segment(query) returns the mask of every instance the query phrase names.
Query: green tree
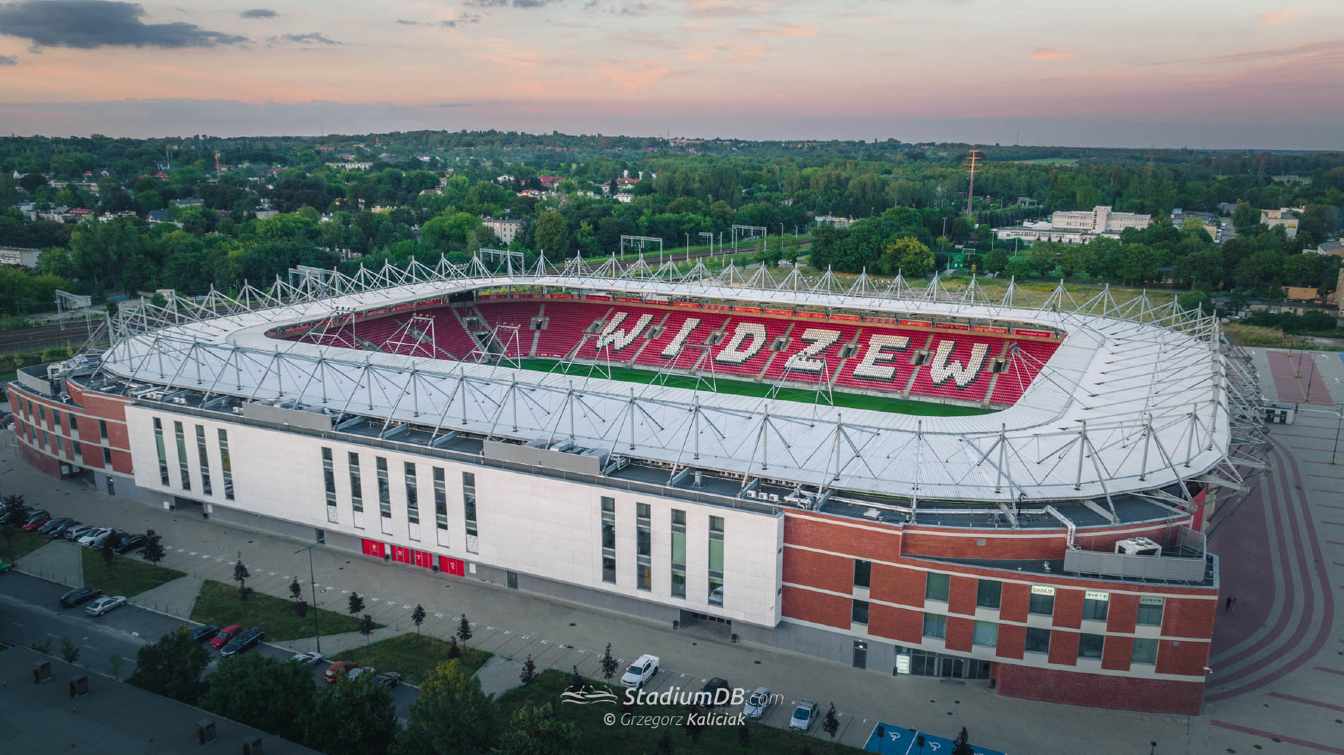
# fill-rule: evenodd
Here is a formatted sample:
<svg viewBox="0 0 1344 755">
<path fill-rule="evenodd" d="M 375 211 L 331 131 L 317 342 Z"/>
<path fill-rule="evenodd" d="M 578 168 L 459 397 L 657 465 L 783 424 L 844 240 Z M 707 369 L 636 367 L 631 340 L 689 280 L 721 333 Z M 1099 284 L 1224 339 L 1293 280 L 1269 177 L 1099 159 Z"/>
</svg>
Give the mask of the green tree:
<svg viewBox="0 0 1344 755">
<path fill-rule="evenodd" d="M 533 681 L 536 677 L 536 666 L 531 654 L 529 654 L 526 659 L 521 669 L 519 678 L 521 683 L 525 685 Z"/>
<path fill-rule="evenodd" d="M 612 656 L 611 649 L 611 644 L 607 643 L 602 657 L 600 663 L 604 679 L 609 680 L 612 678 L 618 666 L 616 659 Z"/>
<path fill-rule="evenodd" d="M 456 637 L 461 640 L 464 648 L 473 635 L 471 626 L 465 613 L 463 613 L 460 618 L 456 633 Z"/>
<path fill-rule="evenodd" d="M 303 744 L 328 755 L 385 755 L 397 737 L 397 716 L 391 692 L 387 689 L 377 686 L 367 675 L 354 681 L 344 680 L 326 686 L 315 695 L 314 703 L 305 717 Z M 451 747 L 450 743 L 444 743 L 444 747 Z M 446 748 L 445 753 L 454 751 Z"/>
<path fill-rule="evenodd" d="M 239 591 L 240 599 L 246 600 L 248 596 L 248 590 L 245 582 L 250 578 L 250 572 L 244 563 L 239 558 L 234 565 L 233 578 L 239 585 Z"/>
<path fill-rule="evenodd" d="M 306 667 L 272 658 L 256 653 L 246 653 L 224 659 L 210 676 L 208 690 L 202 702 L 203 707 L 220 715 L 297 742 L 302 740 L 304 735 L 303 720 L 313 706 L 316 692 L 312 674 Z"/>
<path fill-rule="evenodd" d="M 534 224 L 533 235 L 535 248 L 539 251 L 543 251 L 552 258 L 568 255 L 569 249 L 569 230 L 568 223 L 563 214 L 556 210 L 545 210 L 538 217 Z"/>
<path fill-rule="evenodd" d="M 909 277 L 922 277 L 932 272 L 935 264 L 934 255 L 926 245 L 914 237 L 907 236 L 890 241 L 884 248 L 879 271 L 885 274 L 892 275 L 900 272 Z"/>
<path fill-rule="evenodd" d="M 491 752 L 499 739 L 498 711 L 495 702 L 483 693 L 477 680 L 466 675 L 457 661 L 449 661 L 436 668 L 422 685 L 420 694 L 411 707 L 408 724 L 398 739 L 395 751 L 398 755 L 477 755 Z"/>
<path fill-rule="evenodd" d="M 199 643 L 193 641 L 185 628 L 180 628 L 161 637 L 157 642 L 140 648 L 137 654 L 136 669 L 130 679 L 130 683 L 154 693 L 194 705 L 202 691 L 202 675 L 209 661 L 207 653 Z"/>
<path fill-rule="evenodd" d="M 411 619 L 416 628 L 418 634 L 419 634 L 421 626 L 426 617 L 426 612 L 422 605 L 417 604 L 411 615 Z"/>
<path fill-rule="evenodd" d="M 157 564 L 165 557 L 165 552 L 161 542 L 161 536 L 157 535 L 153 530 L 146 531 L 146 543 L 142 551 L 142 557 L 148 562 L 152 564 Z"/>
<path fill-rule="evenodd" d="M 1237 203 L 1232 216 L 1234 227 L 1240 232 L 1246 232 L 1255 228 L 1260 222 L 1260 212 L 1256 208 L 1252 207 L 1245 201 L 1241 201 Z"/>
<path fill-rule="evenodd" d="M 363 598 L 356 592 L 351 592 L 349 596 L 347 609 L 349 614 L 353 615 L 357 615 L 363 612 L 365 605 Z"/>
<path fill-rule="evenodd" d="M 366 637 L 366 643 L 371 642 L 371 635 L 375 628 L 375 623 L 371 615 L 366 613 L 362 616 L 359 629 L 359 632 Z"/>
<path fill-rule="evenodd" d="M 66 662 L 72 664 L 76 663 L 80 655 L 80 646 L 69 638 L 63 638 L 61 651 L 62 657 Z"/>
<path fill-rule="evenodd" d="M 540 705 L 523 705 L 514 711 L 507 729 L 494 752 L 500 755 L 567 755 L 578 752 L 578 730 L 572 722 L 558 720 L 552 705 L 547 703 Z"/>
</svg>

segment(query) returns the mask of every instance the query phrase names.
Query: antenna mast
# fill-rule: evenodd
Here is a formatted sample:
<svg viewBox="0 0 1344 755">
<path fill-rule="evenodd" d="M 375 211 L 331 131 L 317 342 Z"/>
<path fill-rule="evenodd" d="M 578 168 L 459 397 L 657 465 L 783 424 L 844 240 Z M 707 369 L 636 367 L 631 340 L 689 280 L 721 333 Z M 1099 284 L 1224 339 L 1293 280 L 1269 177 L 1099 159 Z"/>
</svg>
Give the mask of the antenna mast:
<svg viewBox="0 0 1344 755">
<path fill-rule="evenodd" d="M 978 161 L 983 157 L 980 151 L 973 147 L 969 152 L 969 181 L 966 210 L 966 213 L 969 217 L 973 212 L 973 203 L 975 174 Z"/>
</svg>

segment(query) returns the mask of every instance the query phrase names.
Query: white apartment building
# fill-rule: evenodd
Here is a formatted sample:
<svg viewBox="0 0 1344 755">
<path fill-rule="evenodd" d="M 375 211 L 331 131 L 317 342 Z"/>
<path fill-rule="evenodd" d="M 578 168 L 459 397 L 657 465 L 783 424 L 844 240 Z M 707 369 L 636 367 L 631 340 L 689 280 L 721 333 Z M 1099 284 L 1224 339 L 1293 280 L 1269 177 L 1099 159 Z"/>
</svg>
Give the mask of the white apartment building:
<svg viewBox="0 0 1344 755">
<path fill-rule="evenodd" d="M 482 224 L 493 232 L 496 237 L 505 245 L 511 244 L 522 231 L 523 224 L 521 220 L 504 218 L 496 218 L 485 216 L 482 219 Z"/>
<path fill-rule="evenodd" d="M 1118 238 L 1123 231 L 1131 228 L 1146 229 L 1151 223 L 1151 214 L 1116 212 L 1109 206 L 1098 205 L 1091 210 L 1075 211 L 1055 211 L 1049 221 L 1028 222 L 1021 225 L 995 229 L 996 236 L 1001 240 L 1020 239 L 1026 241 L 1047 241 L 1063 243 L 1085 243 L 1099 236 Z"/>
</svg>

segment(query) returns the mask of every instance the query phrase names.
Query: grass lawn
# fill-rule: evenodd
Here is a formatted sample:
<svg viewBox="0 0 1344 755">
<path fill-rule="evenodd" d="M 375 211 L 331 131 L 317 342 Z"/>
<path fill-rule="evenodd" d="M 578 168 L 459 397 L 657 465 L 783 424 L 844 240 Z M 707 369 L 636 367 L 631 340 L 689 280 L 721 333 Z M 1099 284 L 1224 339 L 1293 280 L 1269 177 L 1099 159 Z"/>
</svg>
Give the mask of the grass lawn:
<svg viewBox="0 0 1344 755">
<path fill-rule="evenodd" d="M 8 544 L 1 540 L 0 558 L 7 560 L 16 560 L 36 550 L 51 541 L 46 537 L 35 532 L 27 532 L 15 529 L 10 533 Z"/>
<path fill-rule="evenodd" d="M 101 552 L 88 548 L 82 548 L 81 553 L 85 585 L 95 587 L 110 595 L 133 596 L 184 576 L 183 572 L 155 565 L 138 558 L 117 556 L 110 565 L 104 561 Z"/>
<path fill-rule="evenodd" d="M 370 666 L 381 672 L 394 671 L 401 673 L 406 681 L 412 684 L 418 684 L 438 665 L 449 660 L 447 641 L 422 634 L 408 633 L 378 641 L 368 645 L 347 650 L 335 656 L 333 660 L 348 660 L 363 666 Z M 469 647 L 458 660 L 465 674 L 472 675 L 491 657 L 491 653 Z"/>
<path fill-rule="evenodd" d="M 622 715 L 619 706 L 611 704 L 576 705 L 560 703 L 560 695 L 568 686 L 569 674 L 553 670 L 540 673 L 532 683 L 506 692 L 500 699 L 506 721 L 513 710 L 525 704 L 537 705 L 551 703 L 558 717 L 574 723 L 579 733 L 578 752 L 595 752 L 648 753 L 656 751 L 658 742 L 665 732 L 670 737 L 673 752 L 703 755 L 726 754 L 739 755 L 744 752 L 776 753 L 794 755 L 806 750 L 816 755 L 855 755 L 862 751 L 832 742 L 824 734 L 819 737 L 753 723 L 748 724 L 748 746 L 744 748 L 735 727 L 706 727 L 696 740 L 692 740 L 680 725 L 657 729 L 645 726 L 606 725 L 603 721 L 604 714 Z M 634 711 L 639 715 L 680 715 L 684 709 L 677 707 L 647 706 Z M 726 713 L 739 713 L 726 707 L 717 710 Z M 612 687 L 618 695 L 624 694 L 621 689 Z M 821 731 L 819 721 L 813 732 Z"/>
<path fill-rule="evenodd" d="M 835 406 L 923 416 L 967 416 L 985 414 L 993 411 L 982 408 L 833 391 L 831 397 Z M 717 393 L 752 396 L 765 396 L 773 386 L 767 383 L 717 378 L 714 383 Z M 611 379 L 647 384 L 653 382 L 658 373 L 648 370 L 612 366 Z M 775 395 L 778 399 L 810 404 L 818 401 L 817 391 L 805 388 L 783 388 Z M 549 371 L 560 362 L 551 359 L 529 358 L 520 361 L 523 367 L 530 370 Z M 696 378 L 682 375 L 668 375 L 665 384 L 671 387 L 696 388 Z M 588 376 L 590 366 L 576 364 L 570 374 Z M 606 372 L 593 368 L 591 375 L 602 376 Z M 823 395 L 821 403 L 826 403 Z"/>
<path fill-rule="evenodd" d="M 300 619 L 291 601 L 253 591 L 245 601 L 241 600 L 237 586 L 207 579 L 203 585 L 189 618 L 197 622 L 222 626 L 233 624 L 262 627 L 268 640 L 281 641 L 312 637 L 314 628 L 314 609 L 310 607 L 306 615 Z M 325 635 L 359 631 L 360 623 L 355 617 L 322 609 L 317 609 L 321 633 Z"/>
</svg>

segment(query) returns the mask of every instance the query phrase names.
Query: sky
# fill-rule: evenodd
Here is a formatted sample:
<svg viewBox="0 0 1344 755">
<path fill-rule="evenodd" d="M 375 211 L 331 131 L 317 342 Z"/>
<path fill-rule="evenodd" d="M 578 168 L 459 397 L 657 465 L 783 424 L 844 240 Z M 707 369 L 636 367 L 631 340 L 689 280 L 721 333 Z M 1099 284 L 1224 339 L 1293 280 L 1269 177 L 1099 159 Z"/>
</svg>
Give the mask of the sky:
<svg viewBox="0 0 1344 755">
<path fill-rule="evenodd" d="M 1071 146 L 1344 149 L 1344 3 L 1340 0 L 858 0 L 317 0 L 114 2 L 105 0 L 0 0 L 0 133 L 127 136 L 320 134 L 423 129 L 500 129 L 520 131 L 773 139 L 884 139 Z"/>
</svg>

